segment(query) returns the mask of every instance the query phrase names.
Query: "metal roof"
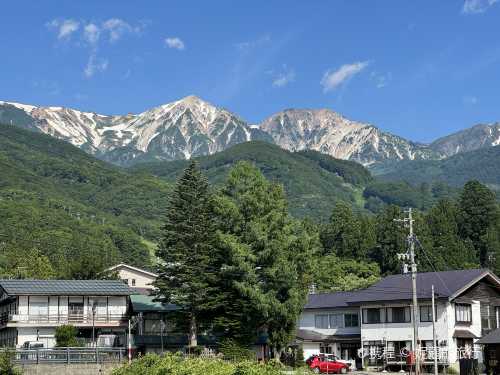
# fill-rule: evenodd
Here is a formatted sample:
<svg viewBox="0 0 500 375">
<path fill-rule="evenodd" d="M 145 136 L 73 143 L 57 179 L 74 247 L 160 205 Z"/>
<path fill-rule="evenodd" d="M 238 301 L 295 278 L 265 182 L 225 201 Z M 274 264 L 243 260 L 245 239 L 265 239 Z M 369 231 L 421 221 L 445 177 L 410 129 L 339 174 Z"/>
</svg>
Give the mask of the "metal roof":
<svg viewBox="0 0 500 375">
<path fill-rule="evenodd" d="M 476 340 L 476 344 L 500 344 L 500 329 L 495 329 L 477 341 Z"/>
<path fill-rule="evenodd" d="M 438 298 L 448 298 L 452 299 L 476 282 L 485 276 L 489 276 L 498 283 L 498 279 L 488 269 L 472 269 L 468 270 L 459 270 L 435 272 L 417 273 L 417 297 L 420 299 L 430 299 L 432 285 L 434 285 L 435 293 Z M 365 302 L 371 302 L 401 300 L 411 300 L 412 296 L 411 274 L 404 274 L 388 276 L 366 289 L 356 292 L 352 297 L 347 300 L 347 304 L 357 304 Z"/>
<path fill-rule="evenodd" d="M 165 304 L 161 302 L 155 300 L 156 296 L 151 296 L 138 294 L 134 294 L 130 296 L 132 307 L 133 312 L 166 312 L 178 310 L 178 306 L 171 304 Z"/>
<path fill-rule="evenodd" d="M 348 299 L 354 296 L 356 292 L 334 292 L 330 293 L 309 294 L 307 305 L 305 305 L 305 309 L 316 309 L 336 307 L 349 307 L 347 303 Z"/>
<path fill-rule="evenodd" d="M 12 280 L 0 280 L 0 286 L 9 296 L 20 295 L 65 295 L 114 296 L 120 295 L 129 296 L 132 292 L 122 280 Z"/>
<path fill-rule="evenodd" d="M 468 330 L 464 329 L 456 329 L 453 334 L 453 337 L 456 338 L 466 338 L 471 339 L 469 338 L 475 339 L 479 338 L 472 332 Z"/>
<path fill-rule="evenodd" d="M 383 302 L 403 300 L 411 300 L 412 296 L 411 279 L 411 274 L 400 274 L 385 277 L 375 284 L 365 289 L 349 292 L 337 292 L 314 294 L 310 294 L 305 309 L 340 308 L 344 308 L 370 302 Z M 469 270 L 461 270 L 419 273 L 417 275 L 417 295 L 419 299 L 431 299 L 431 287 L 434 285 L 436 297 L 453 299 L 482 278 L 487 277 L 500 288 L 500 282 L 496 276 L 486 269 L 473 269 Z"/>
</svg>

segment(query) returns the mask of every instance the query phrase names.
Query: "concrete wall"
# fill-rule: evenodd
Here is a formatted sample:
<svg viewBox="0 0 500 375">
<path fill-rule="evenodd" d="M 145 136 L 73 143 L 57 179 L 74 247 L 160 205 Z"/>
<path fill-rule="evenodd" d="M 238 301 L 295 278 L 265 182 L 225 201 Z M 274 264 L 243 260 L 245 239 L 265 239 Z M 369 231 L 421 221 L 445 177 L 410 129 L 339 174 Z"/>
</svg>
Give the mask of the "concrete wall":
<svg viewBox="0 0 500 375">
<path fill-rule="evenodd" d="M 23 375 L 95 375 L 111 374 L 112 370 L 121 366 L 117 363 L 112 363 L 108 364 L 99 365 L 95 364 L 73 364 L 69 365 L 63 364 L 38 364 L 40 365 L 33 364 L 18 366 L 23 371 Z"/>
</svg>

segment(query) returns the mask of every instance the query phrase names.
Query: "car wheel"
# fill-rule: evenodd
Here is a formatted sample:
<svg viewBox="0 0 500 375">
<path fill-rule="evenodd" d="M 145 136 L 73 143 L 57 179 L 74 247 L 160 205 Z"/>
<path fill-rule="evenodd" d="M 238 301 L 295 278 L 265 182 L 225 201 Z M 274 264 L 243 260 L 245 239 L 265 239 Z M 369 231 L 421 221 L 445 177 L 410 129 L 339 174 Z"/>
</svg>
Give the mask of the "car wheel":
<svg viewBox="0 0 500 375">
<path fill-rule="evenodd" d="M 342 369 L 341 367 L 340 373 L 345 374 L 347 373 L 347 370 L 344 366 Z"/>
<path fill-rule="evenodd" d="M 319 367 L 315 367 L 314 369 L 313 367 L 313 373 L 318 374 L 320 373 L 320 368 Z"/>
</svg>

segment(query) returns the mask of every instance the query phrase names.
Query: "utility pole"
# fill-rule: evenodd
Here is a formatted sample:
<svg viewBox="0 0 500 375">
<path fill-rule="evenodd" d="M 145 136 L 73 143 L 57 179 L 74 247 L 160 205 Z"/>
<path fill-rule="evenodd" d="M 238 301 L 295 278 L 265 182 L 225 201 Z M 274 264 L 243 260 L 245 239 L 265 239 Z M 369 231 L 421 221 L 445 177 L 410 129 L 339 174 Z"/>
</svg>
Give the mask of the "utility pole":
<svg viewBox="0 0 500 375">
<path fill-rule="evenodd" d="M 412 319 L 414 335 L 413 336 L 413 349 L 415 360 L 415 375 L 419 375 L 420 371 L 420 364 L 418 340 L 418 321 L 417 323 L 418 315 L 417 286 L 417 266 L 415 260 L 415 246 L 416 238 L 414 234 L 413 227 L 414 222 L 412 209 L 411 207 L 405 211 L 405 219 L 396 219 L 395 221 L 403 223 L 405 227 L 409 228 L 409 232 L 407 239 L 409 246 L 409 253 L 403 254 L 398 254 L 398 258 L 403 259 L 409 259 L 410 265 L 412 288 Z"/>
<path fill-rule="evenodd" d="M 436 320 L 435 300 L 434 289 L 434 285 L 432 285 L 432 307 L 431 305 L 432 311 L 432 323 L 433 337 L 434 357 L 434 375 L 438 375 L 438 350 L 436 336 L 435 322 Z"/>
</svg>

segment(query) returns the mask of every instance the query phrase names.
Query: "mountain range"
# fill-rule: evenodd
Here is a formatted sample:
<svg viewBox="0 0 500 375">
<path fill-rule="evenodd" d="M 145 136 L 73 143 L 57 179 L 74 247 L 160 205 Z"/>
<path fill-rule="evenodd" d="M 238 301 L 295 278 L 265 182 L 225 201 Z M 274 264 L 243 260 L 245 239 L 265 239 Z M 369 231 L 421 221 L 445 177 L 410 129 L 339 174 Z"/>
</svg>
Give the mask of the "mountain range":
<svg viewBox="0 0 500 375">
<path fill-rule="evenodd" d="M 217 153 L 237 144 L 253 140 L 260 140 L 275 144 L 289 151 L 314 150 L 341 159 L 356 161 L 366 166 L 375 167 L 396 161 L 427 160 L 439 160 L 464 152 L 500 144 L 500 123 L 478 125 L 427 144 L 414 142 L 381 130 L 370 124 L 352 121 L 333 111 L 326 109 L 287 109 L 271 116 L 258 124 L 250 124 L 232 112 L 215 106 L 195 96 L 189 96 L 180 100 L 159 106 L 138 114 L 105 115 L 61 107 L 44 107 L 0 101 L 0 123 L 6 123 L 44 133 L 66 141 L 101 159 L 118 165 L 127 166 L 143 162 L 162 160 L 166 161 L 184 159 Z"/>
</svg>

